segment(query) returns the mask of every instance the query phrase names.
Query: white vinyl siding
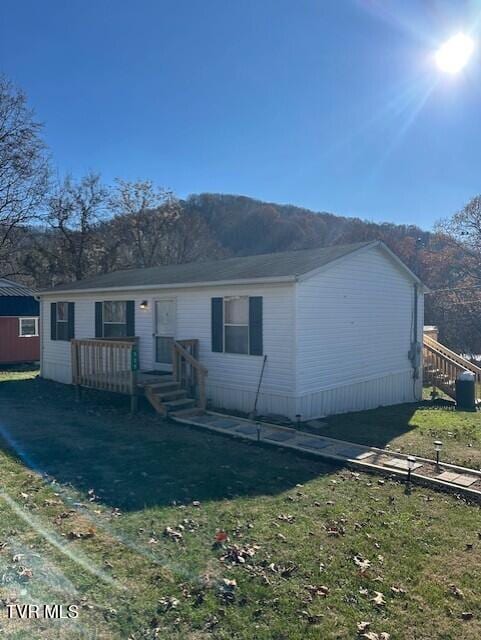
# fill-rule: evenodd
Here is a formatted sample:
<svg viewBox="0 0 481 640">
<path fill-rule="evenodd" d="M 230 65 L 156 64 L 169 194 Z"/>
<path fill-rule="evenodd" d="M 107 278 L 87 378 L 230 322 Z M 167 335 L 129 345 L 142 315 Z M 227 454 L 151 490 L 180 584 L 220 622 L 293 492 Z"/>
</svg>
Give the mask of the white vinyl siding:
<svg viewBox="0 0 481 640">
<path fill-rule="evenodd" d="M 128 297 L 135 301 L 135 333 L 139 338 L 139 351 L 140 369 L 146 371 L 155 369 L 154 335 L 154 299 L 176 299 L 176 339 L 198 338 L 199 342 L 199 358 L 208 369 L 207 386 L 207 397 L 217 406 L 250 412 L 253 408 L 264 356 L 228 353 L 215 353 L 211 351 L 211 298 L 237 296 L 263 296 L 263 325 L 264 349 L 267 359 L 258 405 L 259 412 L 295 415 L 294 381 L 294 285 L 269 285 L 202 287 L 191 289 L 147 290 L 136 292 L 108 293 L 108 300 L 124 300 Z M 42 377 L 71 383 L 70 343 L 50 341 L 50 302 L 56 302 L 55 296 L 43 297 L 42 312 L 46 317 L 43 322 Z M 96 294 L 69 294 L 71 300 L 75 301 L 75 337 L 79 339 L 95 337 L 95 300 L 107 296 L 106 292 Z M 139 307 L 143 301 L 149 302 L 146 310 Z"/>
<path fill-rule="evenodd" d="M 413 387 L 411 364 L 408 357 L 412 336 L 414 281 L 381 249 L 375 248 L 365 251 L 359 251 L 328 267 L 317 274 L 298 283 L 296 289 L 297 359 L 297 393 L 299 397 L 298 410 L 305 417 L 312 417 L 400 402 L 412 401 L 419 397 L 421 386 L 420 381 Z M 419 295 L 418 340 L 422 342 L 423 312 L 423 296 Z M 333 390 L 337 390 L 336 400 L 332 401 Z"/>
</svg>

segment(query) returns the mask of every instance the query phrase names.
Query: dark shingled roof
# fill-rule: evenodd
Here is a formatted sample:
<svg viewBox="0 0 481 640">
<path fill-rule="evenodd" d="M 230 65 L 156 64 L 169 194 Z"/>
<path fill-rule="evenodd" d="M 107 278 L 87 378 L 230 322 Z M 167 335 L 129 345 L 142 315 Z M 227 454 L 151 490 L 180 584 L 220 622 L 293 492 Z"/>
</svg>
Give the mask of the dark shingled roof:
<svg viewBox="0 0 481 640">
<path fill-rule="evenodd" d="M 365 246 L 376 243 L 368 242 L 334 246 L 317 249 L 304 250 L 231 258 L 213 261 L 181 264 L 147 268 L 118 271 L 75 282 L 59 285 L 47 292 L 73 291 L 145 286 L 205 283 L 214 283 L 222 281 L 269 279 L 298 276 L 309 272 Z"/>
<path fill-rule="evenodd" d="M 21 296 L 33 296 L 34 292 L 23 285 L 14 282 L 10 280 L 4 278 L 0 278 L 0 297 L 8 296 L 9 297 L 14 296 L 16 297 Z"/>
</svg>

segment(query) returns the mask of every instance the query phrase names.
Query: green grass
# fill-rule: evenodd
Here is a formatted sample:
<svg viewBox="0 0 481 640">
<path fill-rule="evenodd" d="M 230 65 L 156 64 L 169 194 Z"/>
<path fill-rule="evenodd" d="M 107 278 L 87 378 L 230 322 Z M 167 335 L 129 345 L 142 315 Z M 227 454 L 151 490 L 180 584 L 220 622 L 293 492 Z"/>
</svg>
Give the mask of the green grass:
<svg viewBox="0 0 481 640">
<path fill-rule="evenodd" d="M 481 413 L 459 412 L 428 401 L 417 404 L 408 404 L 391 407 L 385 407 L 374 410 L 331 417 L 327 421 L 327 427 L 316 432 L 328 436 L 383 448 L 388 444 L 392 451 L 399 450 L 403 452 L 430 458 L 435 458 L 433 441 L 439 439 L 443 442 L 442 457 L 444 461 L 474 468 L 481 469 Z"/>
<path fill-rule="evenodd" d="M 333 466 L 286 451 L 259 446 L 161 421 L 146 407 L 135 417 L 129 417 L 126 399 L 90 394 L 77 406 L 70 388 L 31 378 L 27 375 L 4 377 L 0 386 L 0 512 L 0 602 L 17 597 L 19 602 L 79 604 L 80 618 L 72 621 L 7 621 L 0 604 L 0 630 L 5 638 L 197 639 L 246 640 L 354 639 L 359 621 L 370 621 L 373 633 L 391 633 L 391 640 L 475 640 L 481 636 L 481 530 L 480 508 L 449 495 L 416 488 L 410 496 L 402 484 Z M 336 437 L 358 436 L 405 446 L 409 443 L 427 447 L 434 431 L 467 433 L 468 422 L 479 436 L 479 422 L 471 415 L 406 406 L 331 419 L 329 428 Z M 223 559 L 232 545 L 255 552 L 243 565 Z M 221 548 L 212 544 L 217 530 L 224 530 L 230 538 Z M 178 542 L 163 534 L 166 526 L 183 533 Z M 363 573 L 353 559 L 358 556 L 371 562 Z M 378 607 L 372 600 L 376 592 L 383 593 L 385 604 Z M 453 594 L 452 584 L 462 591 L 462 597 Z M 473 614 L 471 620 L 463 620 L 463 611 Z M 237 581 L 230 589 L 223 580 Z"/>
</svg>

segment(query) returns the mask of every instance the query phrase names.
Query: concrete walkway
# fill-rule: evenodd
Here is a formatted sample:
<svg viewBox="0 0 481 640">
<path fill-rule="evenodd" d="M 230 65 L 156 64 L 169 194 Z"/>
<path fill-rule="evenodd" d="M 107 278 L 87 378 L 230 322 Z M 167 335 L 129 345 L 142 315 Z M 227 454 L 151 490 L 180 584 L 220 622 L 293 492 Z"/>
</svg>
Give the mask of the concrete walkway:
<svg viewBox="0 0 481 640">
<path fill-rule="evenodd" d="M 246 440 L 262 442 L 275 446 L 292 449 L 359 468 L 368 471 L 375 471 L 384 475 L 394 475 L 405 479 L 407 475 L 407 454 L 393 453 L 386 449 L 365 446 L 349 442 L 311 434 L 295 429 L 262 422 L 256 422 L 213 412 L 169 417 L 175 422 L 203 428 Z M 414 482 L 438 487 L 466 495 L 481 501 L 481 471 L 443 463 L 438 466 L 434 460 L 416 457 L 412 478 Z"/>
</svg>

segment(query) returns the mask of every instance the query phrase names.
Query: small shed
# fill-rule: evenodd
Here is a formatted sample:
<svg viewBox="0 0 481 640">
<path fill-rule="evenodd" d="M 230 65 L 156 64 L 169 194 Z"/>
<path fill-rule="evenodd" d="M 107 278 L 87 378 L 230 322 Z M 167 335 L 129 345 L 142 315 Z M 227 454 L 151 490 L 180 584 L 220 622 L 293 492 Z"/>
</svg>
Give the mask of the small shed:
<svg viewBox="0 0 481 640">
<path fill-rule="evenodd" d="M 39 316 L 39 303 L 35 298 L 33 292 L 25 286 L 0 277 L 0 365 L 25 363 L 38 361 L 40 357 Z"/>
</svg>

